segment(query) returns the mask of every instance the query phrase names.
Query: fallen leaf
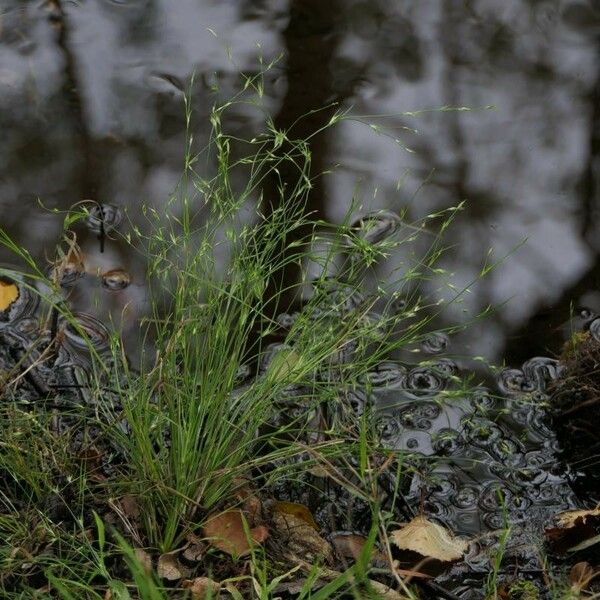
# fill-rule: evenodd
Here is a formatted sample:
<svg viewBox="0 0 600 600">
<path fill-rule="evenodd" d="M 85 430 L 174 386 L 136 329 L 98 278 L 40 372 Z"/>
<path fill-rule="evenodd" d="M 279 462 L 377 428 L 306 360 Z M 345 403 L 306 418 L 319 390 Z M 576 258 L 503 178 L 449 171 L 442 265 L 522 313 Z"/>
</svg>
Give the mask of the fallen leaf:
<svg viewBox="0 0 600 600">
<path fill-rule="evenodd" d="M 94 446 L 93 445 L 82 449 L 77 455 L 77 457 L 84 465 L 87 470 L 96 469 L 102 466 L 103 453 Z"/>
<path fill-rule="evenodd" d="M 255 527 L 250 530 L 252 536 L 252 540 L 256 543 L 261 544 L 267 539 L 269 535 L 269 531 L 267 527 L 263 525 L 260 525 Z"/>
<path fill-rule="evenodd" d="M 241 508 L 249 523 L 252 526 L 256 525 L 260 518 L 262 511 L 262 502 L 254 492 L 249 481 L 242 478 L 235 478 L 233 482 L 235 496 L 241 504 Z"/>
<path fill-rule="evenodd" d="M 600 575 L 600 571 L 595 571 L 588 562 L 579 562 L 572 566 L 569 575 L 569 580 L 571 584 L 571 590 L 578 594 L 586 589 L 589 585 L 592 579 Z"/>
<path fill-rule="evenodd" d="M 553 518 L 557 526 L 545 528 L 545 532 L 546 540 L 555 552 L 562 553 L 580 551 L 596 543 L 600 542 L 600 536 L 597 535 L 597 527 L 600 523 L 600 505 L 594 509 L 584 510 L 566 511 L 558 514 Z"/>
<path fill-rule="evenodd" d="M 573 565 L 569 573 L 569 582 L 572 584 L 579 584 L 582 580 L 586 579 L 593 570 L 590 564 L 584 561 Z"/>
<path fill-rule="evenodd" d="M 144 544 L 139 533 L 141 511 L 134 496 L 127 495 L 117 500 L 109 499 L 108 503 L 114 514 L 109 513 L 106 518 L 109 523 L 113 524 L 115 514 L 121 521 L 122 525 L 126 528 L 128 533 L 133 539 L 139 547 Z"/>
<path fill-rule="evenodd" d="M 423 556 L 446 562 L 458 560 L 464 555 L 468 547 L 468 541 L 456 537 L 443 527 L 419 515 L 402 528 L 392 531 L 390 536 L 391 540 L 398 548 L 417 552 Z"/>
<path fill-rule="evenodd" d="M 201 544 L 202 542 L 202 538 L 191 532 L 190 532 L 186 534 L 186 541 L 190 543 L 191 544 Z"/>
<path fill-rule="evenodd" d="M 240 510 L 229 510 L 209 517 L 203 528 L 203 534 L 210 544 L 220 550 L 232 556 L 237 557 L 250 553 L 252 542 L 259 544 L 263 542 L 267 539 L 269 533 L 267 528 L 262 525 L 250 529 L 250 535 L 251 539 L 249 540 L 244 529 L 243 514 Z"/>
<path fill-rule="evenodd" d="M 496 591 L 498 597 L 502 600 L 512 600 L 511 597 L 509 590 L 506 583 L 504 583 L 499 585 Z"/>
<path fill-rule="evenodd" d="M 279 501 L 273 505 L 273 511 L 283 514 L 294 515 L 318 531 L 319 527 L 315 521 L 312 514 L 308 508 L 301 504 L 291 502 Z"/>
<path fill-rule="evenodd" d="M 335 550 L 337 555 L 343 559 L 357 561 L 362 556 L 367 540 L 364 536 L 345 532 L 332 533 L 329 539 Z M 388 559 L 383 552 L 374 547 L 368 561 L 375 566 L 383 568 L 390 565 Z"/>
<path fill-rule="evenodd" d="M 157 571 L 158 576 L 169 581 L 175 581 L 189 576 L 191 573 L 190 569 L 182 565 L 178 560 L 175 552 L 171 552 L 161 555 L 158 560 Z"/>
<path fill-rule="evenodd" d="M 316 464 L 308 469 L 308 470 L 313 476 L 321 478 L 326 478 L 330 476 L 330 472 L 324 467 L 321 465 Z"/>
<path fill-rule="evenodd" d="M 251 494 L 245 497 L 241 506 L 242 510 L 247 517 L 248 521 L 251 525 L 255 525 L 260 518 L 262 510 L 262 504 L 260 500 L 257 496 Z"/>
<path fill-rule="evenodd" d="M 135 496 L 129 494 L 124 496 L 120 500 L 120 504 L 122 508 L 124 515 L 132 519 L 136 520 L 141 516 L 141 511 L 137 502 Z"/>
<path fill-rule="evenodd" d="M 190 562 L 197 562 L 201 560 L 204 555 L 206 551 L 206 545 L 201 543 L 188 543 L 184 549 L 181 556 Z"/>
<path fill-rule="evenodd" d="M 557 525 L 563 529 L 575 527 L 581 523 L 581 520 L 586 521 L 591 518 L 600 516 L 600 505 L 594 509 L 588 510 L 582 510 L 566 511 L 557 515 L 556 514 Z"/>
<path fill-rule="evenodd" d="M 312 558 L 322 558 L 327 561 L 331 561 L 333 553 L 332 546 L 315 531 L 314 527 L 310 525 L 303 519 L 294 514 L 290 514 L 279 512 L 274 512 L 272 518 L 273 524 L 279 535 L 279 537 L 285 544 L 288 550 L 293 556 L 305 558 L 309 556 Z"/>
<path fill-rule="evenodd" d="M 134 553 L 136 558 L 142 566 L 145 573 L 148 574 L 152 571 L 152 560 L 149 554 L 144 550 L 140 548 L 135 548 Z"/>
<path fill-rule="evenodd" d="M 19 296 L 19 291 L 17 285 L 14 283 L 7 281 L 0 280 L 0 312 L 6 311 L 17 300 Z"/>
<path fill-rule="evenodd" d="M 362 553 L 367 540 L 364 536 L 347 533 L 335 533 L 330 536 L 330 540 L 337 554 L 341 557 L 347 559 L 358 560 Z"/>
<path fill-rule="evenodd" d="M 204 600 L 207 598 L 217 598 L 219 595 L 221 585 L 208 577 L 198 577 L 192 580 L 183 580 L 182 587 L 189 590 L 191 594 L 192 600 Z"/>
</svg>

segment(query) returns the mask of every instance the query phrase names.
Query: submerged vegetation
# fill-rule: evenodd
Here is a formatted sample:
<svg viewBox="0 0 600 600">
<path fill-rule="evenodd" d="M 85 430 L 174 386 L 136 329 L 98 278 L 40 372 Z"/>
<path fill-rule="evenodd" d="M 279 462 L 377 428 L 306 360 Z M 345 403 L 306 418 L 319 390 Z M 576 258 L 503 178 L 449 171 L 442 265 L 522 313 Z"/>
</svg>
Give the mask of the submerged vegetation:
<svg viewBox="0 0 600 600">
<path fill-rule="evenodd" d="M 375 211 L 356 217 L 357 205 L 338 226 L 318 220 L 305 209 L 316 174 L 311 172 L 310 139 L 296 140 L 266 118 L 264 132 L 242 141 L 224 130 L 227 111 L 239 102 L 254 104 L 261 91 L 260 76 L 247 79 L 240 96 L 213 108 L 211 142 L 197 154 L 190 133 L 181 184 L 162 210 L 142 205 L 142 217 L 127 233 L 117 234 L 121 216 L 113 206 L 80 204 L 64 216 L 64 242 L 52 260 L 50 274 L 2 231 L 0 241 L 25 263 L 22 274 L 5 268 L 0 273 L 3 355 L 0 460 L 0 586 L 3 598 L 126 599 L 203 598 L 415 598 L 421 591 L 454 597 L 429 578 L 466 555 L 468 543 L 422 515 L 445 490 L 435 462 L 465 442 L 451 423 L 428 436 L 429 449 L 417 435 L 400 448 L 390 443 L 397 421 L 381 417 L 403 406 L 403 426 L 426 433 L 448 402 L 472 446 L 502 454 L 505 465 L 525 451 L 504 440 L 491 416 L 494 397 L 461 376 L 453 360 L 435 356 L 446 348 L 448 332 L 430 332 L 443 303 L 422 298 L 419 283 L 446 275 L 439 266 L 444 234 L 460 205 L 413 221 L 406 212 Z M 147 258 L 151 311 L 141 320 L 141 359 L 132 365 L 118 335 L 93 318 L 69 310 L 68 291 L 85 269 L 74 231 L 85 222 L 106 243 L 119 234 Z M 497 597 L 511 514 L 521 507 L 516 482 L 509 494 L 490 487 L 484 500 L 499 534 L 484 579 L 488 595 Z M 502 373 L 503 390 L 515 398 L 517 382 L 531 404 L 556 364 L 550 359 Z M 127 275 L 115 270 L 103 274 L 103 286 L 114 291 L 128 285 Z M 513 583 L 503 597 L 536 598 L 535 585 Z M 472 507 L 475 487 L 454 489 L 456 506 Z M 376 267 L 394 254 L 398 270 L 380 281 Z M 533 478 L 535 464 L 518 465 L 514 468 Z M 351 117 L 338 111 L 328 127 Z M 395 392 L 376 402 L 375 389 Z M 188 100 L 185 115 L 191 133 L 192 111 Z M 538 388 L 525 389 L 523 381 L 541 381 Z M 460 289 L 447 302 L 461 301 Z M 412 560 L 416 551 L 427 564 Z M 419 360 L 421 348 L 432 356 Z"/>
</svg>

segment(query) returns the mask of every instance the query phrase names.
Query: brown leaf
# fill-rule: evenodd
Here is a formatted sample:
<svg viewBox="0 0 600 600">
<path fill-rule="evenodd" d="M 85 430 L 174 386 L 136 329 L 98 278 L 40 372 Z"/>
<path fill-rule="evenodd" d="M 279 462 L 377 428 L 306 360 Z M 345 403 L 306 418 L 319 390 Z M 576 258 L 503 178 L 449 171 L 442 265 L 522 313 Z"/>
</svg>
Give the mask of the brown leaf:
<svg viewBox="0 0 600 600">
<path fill-rule="evenodd" d="M 124 515 L 136 521 L 141 515 L 141 511 L 137 502 L 135 496 L 129 494 L 124 496 L 120 500 L 120 504 L 123 511 Z"/>
<path fill-rule="evenodd" d="M 82 469 L 85 471 L 86 477 L 92 481 L 100 483 L 106 481 L 107 478 L 102 471 L 104 455 L 98 448 L 93 445 L 87 447 L 82 449 L 76 456 L 79 461 L 80 461 Z"/>
<path fill-rule="evenodd" d="M 203 534 L 211 545 L 222 551 L 235 557 L 242 556 L 249 553 L 251 549 L 251 542 L 262 544 L 268 536 L 268 529 L 263 525 L 250 529 L 251 541 L 247 538 L 243 522 L 243 513 L 239 510 L 229 510 L 212 516 L 208 519 L 203 528 Z"/>
<path fill-rule="evenodd" d="M 169 581 L 175 581 L 189 576 L 191 572 L 188 568 L 182 565 L 178 560 L 175 552 L 169 552 L 171 553 L 166 553 L 160 556 L 158 560 L 157 571 L 158 576 Z"/>
<path fill-rule="evenodd" d="M 259 525 L 251 529 L 252 540 L 256 543 L 261 544 L 267 539 L 269 535 L 269 531 L 267 527 L 263 525 Z"/>
<path fill-rule="evenodd" d="M 140 548 L 135 548 L 134 551 L 135 556 L 142 566 L 145 573 L 148 574 L 152 571 L 152 560 L 149 554 L 144 550 Z"/>
<path fill-rule="evenodd" d="M 330 471 L 328 470 L 323 466 L 319 464 L 315 464 L 315 465 L 309 468 L 308 470 L 313 476 L 321 478 L 328 478 L 330 475 Z"/>
<path fill-rule="evenodd" d="M 592 541 L 596 533 L 596 527 L 600 521 L 600 505 L 594 509 L 586 510 L 565 511 L 555 516 L 556 527 L 545 528 L 546 539 L 555 552 L 562 553 L 587 547 L 585 543 L 588 540 Z"/>
<path fill-rule="evenodd" d="M 190 543 L 191 544 L 202 544 L 202 538 L 191 532 L 190 532 L 186 534 L 186 541 Z"/>
<path fill-rule="evenodd" d="M 255 525 L 260 518 L 262 510 L 262 504 L 260 500 L 257 496 L 251 494 L 244 498 L 242 505 L 242 510 L 247 517 L 249 524 Z"/>
<path fill-rule="evenodd" d="M 588 510 L 582 510 L 566 511 L 556 515 L 557 525 L 564 529 L 576 527 L 582 522 L 586 522 L 590 519 L 595 520 L 594 517 L 600 516 L 600 505 L 594 509 Z"/>
<path fill-rule="evenodd" d="M 241 504 L 241 508 L 248 521 L 251 526 L 258 524 L 262 511 L 262 502 L 254 492 L 249 481 L 241 478 L 236 478 L 233 483 L 235 487 L 234 491 L 237 499 Z"/>
<path fill-rule="evenodd" d="M 423 556 L 446 562 L 458 560 L 464 555 L 468 547 L 468 541 L 456 537 L 443 527 L 430 521 L 423 516 L 419 515 L 400 529 L 391 532 L 390 539 L 398 548 L 417 552 Z"/>
<path fill-rule="evenodd" d="M 274 503 L 273 507 L 273 511 L 283 514 L 292 515 L 300 519 L 318 531 L 319 529 L 309 509 L 305 506 L 301 504 L 291 502 L 279 501 Z"/>
<path fill-rule="evenodd" d="M 593 579 L 600 575 L 600 570 L 594 570 L 588 562 L 579 562 L 572 566 L 569 575 L 569 580 L 571 584 L 571 590 L 578 594 L 582 591 L 586 590 Z"/>
<path fill-rule="evenodd" d="M 289 514 L 278 512 L 274 512 L 272 518 L 273 524 L 279 535 L 279 537 L 284 543 L 290 553 L 304 559 L 308 557 L 315 558 L 319 557 L 331 562 L 333 551 L 332 546 L 315 531 L 314 527 L 310 525 L 303 519 L 293 514 Z"/>
<path fill-rule="evenodd" d="M 355 561 L 359 560 L 364 550 L 367 540 L 364 536 L 359 535 L 346 532 L 338 532 L 332 534 L 329 539 L 335 550 L 337 555 L 343 559 Z M 374 547 L 369 558 L 369 562 L 379 567 L 384 567 L 389 565 L 388 559 L 383 552 Z"/>
<path fill-rule="evenodd" d="M 191 543 L 191 542 L 187 544 L 182 553 L 183 558 L 191 562 L 197 562 L 201 560 L 204 555 L 206 551 L 206 545 L 202 543 Z"/>
<path fill-rule="evenodd" d="M 207 598 L 217 598 L 219 595 L 221 585 L 208 577 L 198 577 L 192 580 L 186 580 L 182 582 L 182 588 L 190 590 L 192 600 L 204 600 Z"/>
<path fill-rule="evenodd" d="M 77 457 L 81 462 L 88 475 L 102 467 L 103 454 L 99 449 L 92 445 L 82 449 L 78 454 Z"/>
<path fill-rule="evenodd" d="M 361 555 L 367 541 L 367 540 L 364 536 L 346 533 L 336 533 L 330 536 L 330 540 L 337 554 L 343 558 L 347 559 L 358 560 Z"/>
<path fill-rule="evenodd" d="M 116 524 L 115 516 L 119 518 L 122 524 L 126 529 L 129 535 L 135 542 L 137 546 L 142 546 L 143 542 L 139 532 L 141 511 L 134 496 L 130 495 L 126 495 L 121 498 L 116 500 L 108 498 L 108 504 L 113 512 L 106 515 L 106 520 L 111 524 Z"/>
</svg>

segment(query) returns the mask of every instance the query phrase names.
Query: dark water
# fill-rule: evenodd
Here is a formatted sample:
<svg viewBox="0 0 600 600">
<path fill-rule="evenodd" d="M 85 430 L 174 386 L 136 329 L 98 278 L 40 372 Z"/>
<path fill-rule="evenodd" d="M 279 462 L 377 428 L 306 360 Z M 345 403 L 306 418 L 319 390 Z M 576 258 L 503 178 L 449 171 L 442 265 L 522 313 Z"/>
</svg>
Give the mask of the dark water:
<svg viewBox="0 0 600 600">
<path fill-rule="evenodd" d="M 466 200 L 466 207 L 446 238 L 452 247 L 443 260 L 459 288 L 476 279 L 490 247 L 498 259 L 528 239 L 500 268 L 473 285 L 462 304 L 446 311 L 441 326 L 464 322 L 489 304 L 501 304 L 496 313 L 452 341 L 456 352 L 517 364 L 531 356 L 555 351 L 562 341 L 571 305 L 599 307 L 598 179 L 600 138 L 599 65 L 600 8 L 592 1 L 470 1 L 446 3 L 428 0 L 402 2 L 321 0 L 274 1 L 142 0 L 32 1 L 2 0 L 0 9 L 0 206 L 2 226 L 39 258 L 53 251 L 62 221 L 39 206 L 64 209 L 85 198 L 122 205 L 135 220 L 140 203 L 161 207 L 181 173 L 185 131 L 182 91 L 195 71 L 194 103 L 196 136 L 206 134 L 215 85 L 223 98 L 239 89 L 239 71 L 256 72 L 259 52 L 268 60 L 284 52 L 284 57 L 266 77 L 266 103 L 279 126 L 286 127 L 298 117 L 333 100 L 361 115 L 392 114 L 382 122 L 411 152 L 401 150 L 389 137 L 366 133 L 364 126 L 349 122 L 319 137 L 313 147 L 314 173 L 339 163 L 341 167 L 315 187 L 310 205 L 328 220 L 341 220 L 355 192 L 366 209 L 407 207 L 414 218 Z M 143 260 L 128 253 L 123 245 L 111 243 L 101 255 L 96 237 L 83 229 L 77 233 L 90 271 L 126 268 L 133 284 L 119 294 L 103 294 L 98 277 L 90 277 L 73 299 L 76 307 L 118 319 L 127 304 L 123 328 L 133 331 L 145 301 Z M 247 135 L 260 128 L 259 114 L 240 110 L 226 125 Z M 304 120 L 294 131 L 299 136 L 328 121 L 331 111 Z M 468 112 L 426 112 L 417 116 L 399 113 L 445 106 L 473 108 Z"/>
</svg>

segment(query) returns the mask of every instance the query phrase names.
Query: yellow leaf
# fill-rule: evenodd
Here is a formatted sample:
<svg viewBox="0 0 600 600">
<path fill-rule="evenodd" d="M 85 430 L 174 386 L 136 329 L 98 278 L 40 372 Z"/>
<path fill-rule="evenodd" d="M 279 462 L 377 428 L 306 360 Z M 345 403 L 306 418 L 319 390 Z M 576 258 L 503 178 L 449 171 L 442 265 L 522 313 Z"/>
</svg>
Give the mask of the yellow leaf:
<svg viewBox="0 0 600 600">
<path fill-rule="evenodd" d="M 291 502 L 279 501 L 273 505 L 273 511 L 283 514 L 294 515 L 318 531 L 319 528 L 314 519 L 309 509 L 305 506 L 301 504 Z"/>
<path fill-rule="evenodd" d="M 0 280 L 0 311 L 5 311 L 18 299 L 19 295 L 19 291 L 17 285 L 14 283 Z"/>
<path fill-rule="evenodd" d="M 390 537 L 393 543 L 401 549 L 414 551 L 424 556 L 447 562 L 458 560 L 464 555 L 468 547 L 468 541 L 455 537 L 447 530 L 441 526 L 428 520 L 423 516 L 419 515 L 403 527 L 392 532 Z"/>
</svg>

